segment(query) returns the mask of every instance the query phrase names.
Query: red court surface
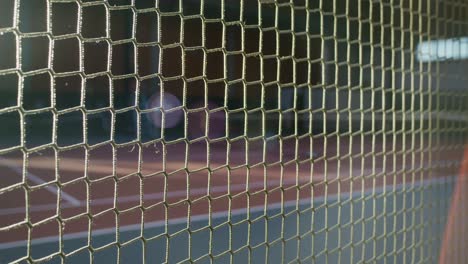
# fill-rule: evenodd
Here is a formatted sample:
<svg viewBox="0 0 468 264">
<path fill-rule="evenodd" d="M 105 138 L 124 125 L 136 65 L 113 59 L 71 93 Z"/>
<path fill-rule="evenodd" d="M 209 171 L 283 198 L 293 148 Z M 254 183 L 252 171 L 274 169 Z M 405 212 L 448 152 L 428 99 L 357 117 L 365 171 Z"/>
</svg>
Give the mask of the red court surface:
<svg viewBox="0 0 468 264">
<path fill-rule="evenodd" d="M 352 195 L 368 193 L 374 191 L 376 195 L 389 195 L 375 190 L 389 187 L 391 192 L 403 192 L 414 184 L 437 178 L 443 179 L 456 176 L 462 149 L 445 149 L 442 155 L 430 152 L 426 142 L 412 141 L 408 136 L 405 146 L 401 141 L 393 142 L 391 136 L 384 144 L 381 137 L 362 139 L 359 135 L 350 142 L 349 137 L 330 137 L 325 142 L 323 138 L 313 140 L 314 155 L 310 155 L 311 143 L 310 138 L 284 140 L 282 144 L 274 140 L 267 142 L 238 140 L 229 144 L 225 141 L 167 144 L 158 143 L 141 149 L 138 145 L 118 148 L 107 145 L 91 150 L 83 148 L 57 152 L 52 149 L 28 156 L 25 184 L 22 183 L 22 167 L 25 159 L 20 152 L 3 155 L 0 165 L 3 176 L 0 182 L 0 196 L 2 200 L 0 211 L 0 244 L 71 234 L 79 232 L 161 221 L 171 222 L 181 218 L 209 216 L 211 214 L 244 210 L 246 214 L 249 208 L 263 206 L 267 209 L 271 206 L 305 200 L 314 201 L 323 199 L 325 205 L 328 196 L 347 194 Z M 61 185 L 60 200 L 57 195 L 57 181 Z M 404 186 L 397 190 L 397 185 Z"/>
</svg>

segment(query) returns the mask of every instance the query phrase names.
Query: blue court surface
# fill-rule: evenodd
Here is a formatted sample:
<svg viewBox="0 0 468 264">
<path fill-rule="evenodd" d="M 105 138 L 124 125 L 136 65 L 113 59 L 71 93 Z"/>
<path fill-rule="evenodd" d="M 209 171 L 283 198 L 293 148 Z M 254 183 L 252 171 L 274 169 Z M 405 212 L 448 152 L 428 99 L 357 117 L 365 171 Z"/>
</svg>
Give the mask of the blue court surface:
<svg viewBox="0 0 468 264">
<path fill-rule="evenodd" d="M 232 211 L 230 217 L 225 213 L 214 213 L 209 220 L 207 216 L 194 216 L 187 225 L 187 219 L 175 219 L 166 226 L 164 222 L 145 223 L 143 232 L 140 225 L 120 227 L 117 235 L 114 228 L 93 233 L 89 244 L 94 251 L 88 249 L 88 233 L 80 233 L 64 237 L 63 250 L 67 255 L 71 252 L 76 252 L 65 259 L 67 263 L 87 263 L 92 259 L 96 263 L 114 263 L 119 259 L 123 263 L 159 263 L 167 261 L 171 263 L 195 261 L 202 263 L 226 263 L 231 260 L 236 263 L 284 263 L 300 261 L 306 262 L 325 263 L 356 262 L 377 259 L 381 262 L 400 263 L 413 260 L 437 261 L 428 257 L 437 257 L 445 226 L 446 211 L 449 207 L 455 178 L 449 177 L 420 183 L 375 188 L 373 191 L 348 193 L 315 199 L 312 205 L 309 201 L 293 201 L 272 205 L 265 211 L 263 207 L 251 207 L 247 215 L 246 210 Z M 31 245 L 30 256 L 35 259 L 59 252 L 57 238 L 44 238 Z M 1 245 L 0 256 L 1 263 L 6 263 L 27 254 L 25 243 L 19 242 Z M 55 256 L 46 263 L 61 263 L 61 257 Z M 145 240 L 141 239 L 142 232 Z"/>
</svg>

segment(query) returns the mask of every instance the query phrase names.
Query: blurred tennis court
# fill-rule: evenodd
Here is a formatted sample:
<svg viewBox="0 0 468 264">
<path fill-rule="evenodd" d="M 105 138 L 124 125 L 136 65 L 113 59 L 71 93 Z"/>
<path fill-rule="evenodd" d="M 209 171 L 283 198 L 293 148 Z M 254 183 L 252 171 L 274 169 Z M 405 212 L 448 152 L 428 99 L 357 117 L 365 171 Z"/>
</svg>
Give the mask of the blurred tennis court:
<svg viewBox="0 0 468 264">
<path fill-rule="evenodd" d="M 316 152 L 328 153 L 309 162 L 294 162 L 301 159 L 308 160 L 310 155 L 306 151 L 310 146 L 306 140 L 284 146 L 280 155 L 278 141 L 264 142 L 268 150 L 268 157 L 263 157 L 263 147 L 249 142 L 248 158 L 258 161 L 258 165 L 245 169 L 245 146 L 234 147 L 227 151 L 226 145 L 210 146 L 210 163 L 202 159 L 208 148 L 203 144 L 188 147 L 188 156 L 186 143 L 163 146 L 156 144 L 141 150 L 137 147 L 118 149 L 114 155 L 111 147 L 103 146 L 88 156 L 87 178 L 84 178 L 84 151 L 73 151 L 60 157 L 58 168 L 61 180 L 67 187 L 60 189 L 61 203 L 57 207 L 57 187 L 39 188 L 29 193 L 29 219 L 34 224 L 49 221 L 31 234 L 30 254 L 32 258 L 39 259 L 61 249 L 65 254 L 82 251 L 69 260 L 78 263 L 89 261 L 88 242 L 93 248 L 106 247 L 92 256 L 96 262 L 116 262 L 118 257 L 123 261 L 175 262 L 200 258 L 202 262 L 209 262 L 208 253 L 220 262 L 233 261 L 288 262 L 298 258 L 311 261 L 354 262 L 379 257 L 400 262 L 422 257 L 424 250 L 433 251 L 439 249 L 440 241 L 436 240 L 422 246 L 423 250 L 408 250 L 407 247 L 443 234 L 446 222 L 442 221 L 420 226 L 421 219 L 437 219 L 448 210 L 457 170 L 431 170 L 431 177 L 423 164 L 411 163 L 411 156 L 406 157 L 407 164 L 414 164 L 412 168 L 402 166 L 406 162 L 396 155 L 391 141 L 385 146 L 371 137 L 366 141 L 340 139 L 339 145 L 328 138 L 327 149 L 320 149 L 324 142 L 317 143 Z M 54 153 L 43 153 L 34 157 L 29 157 L 27 175 L 32 187 L 53 181 L 56 159 Z M 8 262 L 27 253 L 27 228 L 10 230 L 2 236 L 2 262 Z M 0 212 L 3 226 L 22 221 L 25 217 L 25 190 L 8 193 L 9 202 Z M 13 155 L 2 161 L 2 170 L 10 174 L 8 186 L 21 181 L 22 155 Z M 84 215 L 82 219 L 68 222 L 61 228 L 53 219 L 57 213 L 64 219 Z M 456 160 L 460 153 L 453 151 L 445 156 L 441 164 Z M 372 149 L 377 153 L 362 159 L 359 155 L 362 151 L 370 153 Z M 151 238 L 143 244 L 141 237 Z M 138 156 L 143 158 L 139 166 Z M 342 155 L 336 155 L 339 148 Z M 167 162 L 161 162 L 164 155 Z"/>
</svg>

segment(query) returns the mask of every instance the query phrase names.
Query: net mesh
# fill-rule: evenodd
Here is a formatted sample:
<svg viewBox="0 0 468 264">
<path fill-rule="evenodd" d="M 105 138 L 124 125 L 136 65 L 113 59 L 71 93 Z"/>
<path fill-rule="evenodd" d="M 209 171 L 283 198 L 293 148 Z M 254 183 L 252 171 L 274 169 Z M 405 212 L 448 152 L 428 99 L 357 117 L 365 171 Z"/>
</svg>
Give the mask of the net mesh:
<svg viewBox="0 0 468 264">
<path fill-rule="evenodd" d="M 446 263 L 464 263 L 467 232 L 464 223 L 455 235 L 457 243 L 441 252 L 455 181 L 464 182 L 459 171 L 468 129 L 468 3 L 464 0 L 338 0 L 201 0 L 137 0 L 91 1 L 87 0 L 4 0 L 0 2 L 0 136 L 0 262 L 188 262 L 244 263 L 249 262 L 425 262 L 437 262 L 442 253 L 451 260 Z M 453 217 L 467 220 L 465 210 L 454 210 Z"/>
</svg>

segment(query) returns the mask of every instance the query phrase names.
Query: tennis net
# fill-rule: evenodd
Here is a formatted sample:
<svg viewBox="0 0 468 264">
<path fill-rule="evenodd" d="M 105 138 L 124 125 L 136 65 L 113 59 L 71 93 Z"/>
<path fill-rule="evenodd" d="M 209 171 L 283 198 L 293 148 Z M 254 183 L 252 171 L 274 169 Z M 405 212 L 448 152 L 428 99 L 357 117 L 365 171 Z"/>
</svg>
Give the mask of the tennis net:
<svg viewBox="0 0 468 264">
<path fill-rule="evenodd" d="M 70 263 L 105 262 L 288 263 L 421 262 L 464 263 L 466 256 L 466 179 L 467 169 L 462 169 L 468 130 L 468 1 L 462 0 L 50 0 L 6 0 L 0 1 L 0 252 L 0 263 Z"/>
</svg>

